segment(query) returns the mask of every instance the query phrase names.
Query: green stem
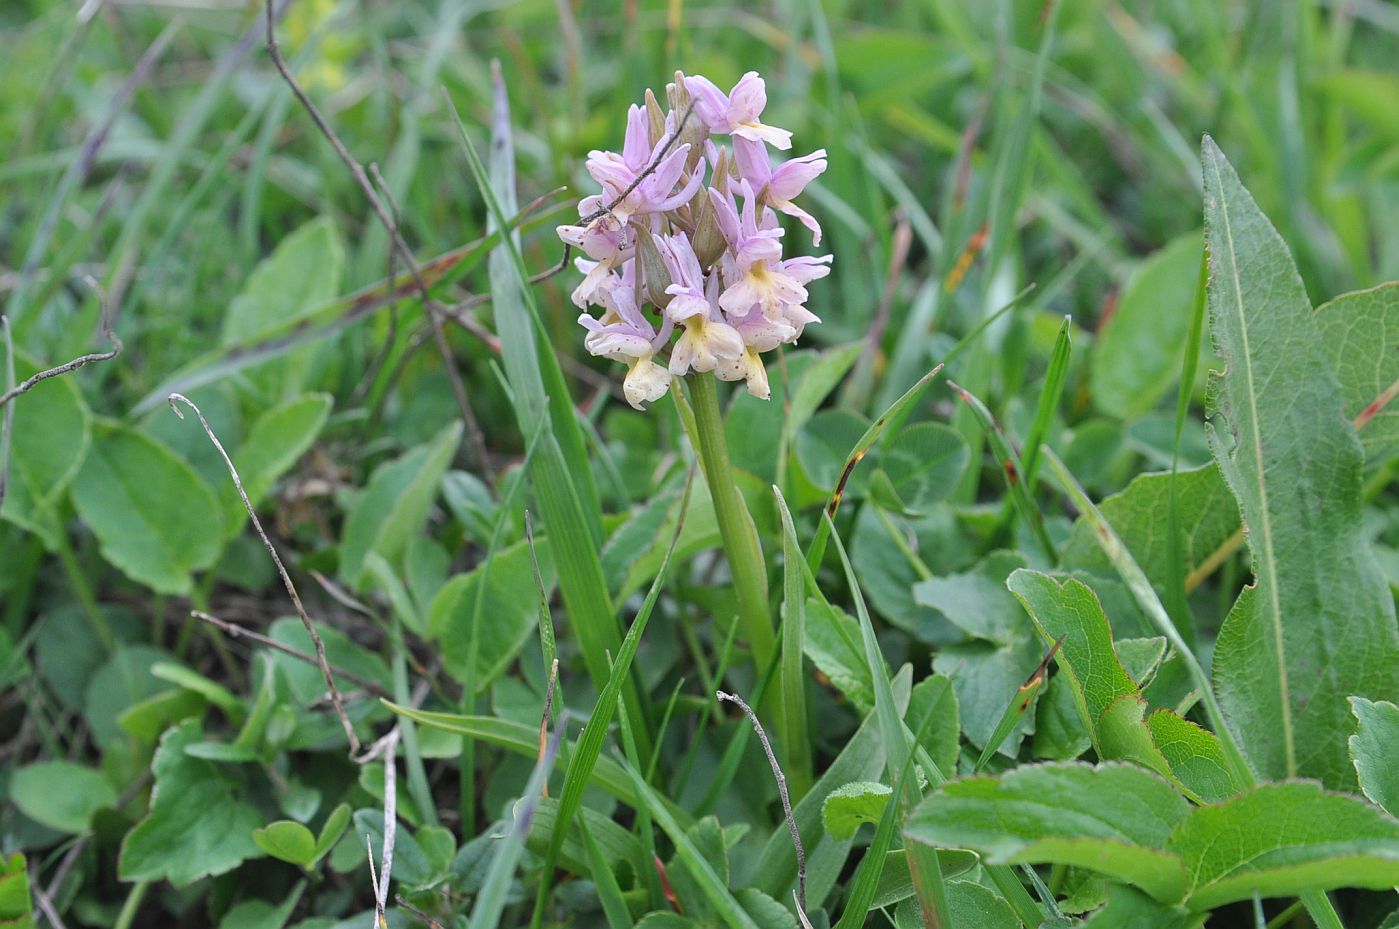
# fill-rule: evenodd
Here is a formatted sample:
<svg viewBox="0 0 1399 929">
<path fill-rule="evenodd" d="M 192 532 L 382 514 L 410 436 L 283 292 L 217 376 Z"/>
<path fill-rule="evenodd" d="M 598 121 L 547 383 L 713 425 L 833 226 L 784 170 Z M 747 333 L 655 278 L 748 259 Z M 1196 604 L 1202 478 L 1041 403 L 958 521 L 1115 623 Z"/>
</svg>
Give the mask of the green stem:
<svg viewBox="0 0 1399 929">
<path fill-rule="evenodd" d="M 112 929 L 129 929 L 132 925 L 149 886 L 149 881 L 139 881 L 133 885 L 119 913 Z"/>
<path fill-rule="evenodd" d="M 105 648 L 110 654 L 116 650 L 116 639 L 105 617 L 102 613 L 92 589 L 78 562 L 65 531 L 60 531 L 54 534 L 57 544 L 55 549 L 70 584 L 76 594 L 94 632 Z"/>
<path fill-rule="evenodd" d="M 721 536 L 737 595 L 739 620 L 758 667 L 765 668 L 775 652 L 775 635 L 769 611 L 765 563 L 754 523 L 734 480 L 718 402 L 715 377 L 699 373 L 686 379 L 695 421 L 694 439 L 711 496 Z"/>
</svg>

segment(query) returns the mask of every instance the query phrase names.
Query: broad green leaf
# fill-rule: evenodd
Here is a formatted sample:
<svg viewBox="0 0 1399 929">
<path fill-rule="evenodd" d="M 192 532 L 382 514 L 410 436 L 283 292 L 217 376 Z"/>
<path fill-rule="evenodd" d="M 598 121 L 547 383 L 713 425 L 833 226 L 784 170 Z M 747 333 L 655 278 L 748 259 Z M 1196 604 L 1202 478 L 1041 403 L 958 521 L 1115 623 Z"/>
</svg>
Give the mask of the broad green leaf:
<svg viewBox="0 0 1399 929">
<path fill-rule="evenodd" d="M 1169 492 L 1171 477 L 1169 471 L 1139 474 L 1120 492 L 1102 500 L 1099 509 L 1124 542 L 1157 591 L 1165 591 L 1169 576 Z M 1177 520 L 1182 529 L 1180 554 L 1185 571 L 1194 570 L 1239 529 L 1238 509 L 1216 465 L 1210 465 L 1176 472 Z M 1063 565 L 1107 572 L 1113 567 L 1095 539 L 1091 521 L 1081 517 L 1075 524 L 1063 554 Z"/>
<path fill-rule="evenodd" d="M 305 868 L 309 867 L 314 860 L 316 853 L 316 838 L 307 827 L 297 822 L 284 820 L 271 823 L 266 827 L 254 829 L 252 833 L 253 840 L 261 850 L 270 856 Z"/>
<path fill-rule="evenodd" d="M 128 576 L 160 593 L 186 595 L 192 590 L 191 572 L 212 566 L 222 546 L 225 518 L 214 493 L 189 465 L 160 444 L 140 433 L 123 427 L 99 430 L 71 492 L 79 515 L 95 534 L 104 557 Z"/>
<path fill-rule="evenodd" d="M 1389 282 L 1370 289 L 1344 294 L 1318 307 L 1315 312 L 1321 335 L 1318 345 L 1338 377 L 1344 397 L 1344 412 L 1356 426 L 1367 458 L 1372 462 L 1379 462 L 1399 452 L 1399 351 L 1399 282 Z"/>
<path fill-rule="evenodd" d="M 885 445 L 881 450 L 880 468 L 871 479 L 871 492 L 875 500 L 888 509 L 908 513 L 921 513 L 950 494 L 968 465 L 970 454 L 967 444 L 959 433 L 947 426 L 930 422 L 916 424 L 905 429 Z"/>
<path fill-rule="evenodd" d="M 26 859 L 23 854 L 17 852 L 7 857 L 0 856 L 0 927 L 7 929 L 31 929 L 34 925 Z"/>
<path fill-rule="evenodd" d="M 803 645 L 806 654 L 820 671 L 863 713 L 874 706 L 873 684 L 861 649 L 859 628 L 856 621 L 841 610 L 827 605 L 822 599 L 812 596 L 805 603 L 806 625 Z"/>
<path fill-rule="evenodd" d="M 333 402 L 330 394 L 312 393 L 297 398 L 267 411 L 254 422 L 247 435 L 232 456 L 245 490 L 254 508 L 261 503 L 277 479 L 293 465 L 310 446 L 323 427 Z M 241 499 L 230 479 L 220 485 L 220 496 L 227 522 L 227 535 L 234 536 L 240 531 L 246 520 L 246 513 Z"/>
<path fill-rule="evenodd" d="M 1253 896 L 1294 896 L 1303 891 L 1353 886 L 1385 891 L 1399 884 L 1399 822 L 1359 798 L 1329 793 L 1316 783 L 1272 783 L 1259 786 L 1222 803 L 1201 807 L 1191 812 L 1172 837 L 1168 848 L 1183 859 L 1192 877 L 1193 887 L 1188 899 L 1190 909 L 1201 911 Z"/>
<path fill-rule="evenodd" d="M 915 685 L 911 694 L 905 721 L 910 731 L 921 734 L 920 743 L 941 771 L 949 774 L 956 770 L 960 739 L 960 715 L 955 688 L 951 679 L 942 674 L 933 674 L 924 678 Z M 932 722 L 926 722 L 931 714 Z"/>
<path fill-rule="evenodd" d="M 149 813 L 125 836 L 117 870 L 122 881 L 167 879 L 178 887 L 204 876 L 221 874 L 260 854 L 251 832 L 263 822 L 259 812 L 241 796 L 241 790 L 218 765 L 188 755 L 184 749 L 203 740 L 202 726 L 198 721 L 188 721 L 165 733 L 152 765 L 156 780 Z"/>
<path fill-rule="evenodd" d="M 118 724 L 122 730 L 142 742 L 153 745 L 170 725 L 201 714 L 207 706 L 205 699 L 195 692 L 173 687 L 123 709 L 117 720 Z"/>
<path fill-rule="evenodd" d="M 969 571 L 919 582 L 913 588 L 915 602 L 936 609 L 976 641 L 944 646 L 934 660 L 934 670 L 951 677 L 956 692 L 963 728 L 970 741 L 979 749 L 986 746 L 1017 692 L 1043 657 L 1044 650 L 1025 622 L 1021 605 L 1005 586 L 1007 576 L 1026 563 L 1019 553 L 994 552 Z M 1033 705 L 1020 718 L 1000 751 L 1013 758 L 1023 738 L 1034 731 Z"/>
<path fill-rule="evenodd" d="M 280 242 L 274 252 L 254 269 L 241 294 L 233 300 L 223 318 L 222 343 L 228 345 L 258 334 L 289 318 L 294 318 L 325 303 L 338 294 L 344 263 L 344 249 L 332 220 L 324 216 L 308 222 Z"/>
<path fill-rule="evenodd" d="M 129 735 L 120 727 L 119 719 L 126 708 L 155 696 L 166 689 L 165 684 L 154 675 L 152 669 L 160 663 L 174 659 L 170 654 L 162 650 L 143 645 L 123 645 L 94 671 L 86 682 L 82 705 L 85 720 L 96 743 L 104 749 L 110 749 L 129 742 Z"/>
<path fill-rule="evenodd" d="M 1112 763 L 1091 767 L 1073 762 L 1020 767 L 998 778 L 979 776 L 949 782 L 936 790 L 915 809 L 905 830 L 913 839 L 932 845 L 968 848 L 982 853 L 991 864 L 1058 863 L 1089 868 L 1138 886 L 1159 900 L 1172 903 L 1183 898 L 1189 886 L 1189 875 L 1179 858 L 1165 850 L 1168 838 L 1190 809 L 1186 801 L 1167 781 L 1136 766 Z"/>
<path fill-rule="evenodd" d="M 376 552 L 393 564 L 412 536 L 420 530 L 461 437 L 461 422 L 453 422 L 439 433 L 430 444 L 414 448 L 397 459 L 377 468 L 347 518 L 343 533 L 340 561 L 340 576 L 357 589 L 365 579 L 364 562 L 369 552 Z"/>
<path fill-rule="evenodd" d="M 1180 346 L 1186 344 L 1191 318 L 1191 307 L 1203 243 L 1198 230 L 1174 240 L 1136 266 L 1124 286 L 1113 313 L 1100 328 L 1091 353 L 1090 390 L 1095 408 L 1111 416 L 1124 420 L 1152 411 L 1181 376 Z"/>
<path fill-rule="evenodd" d="M 527 543 L 523 541 L 495 553 L 486 572 L 483 566 L 449 579 L 438 592 L 428 611 L 427 623 L 430 633 L 438 641 L 446 668 L 458 680 L 471 680 L 478 691 L 483 691 L 513 660 L 536 629 L 537 610 L 534 598 L 525 594 L 533 589 L 533 569 Z M 537 538 L 535 546 L 546 589 L 553 585 L 554 572 L 551 540 Z M 486 586 L 481 628 L 473 631 L 470 627 L 483 574 Z M 474 653 L 474 667 L 467 667 Z"/>
<path fill-rule="evenodd" d="M 1357 722 L 1354 734 L 1348 740 L 1349 752 L 1358 777 L 1360 787 L 1366 796 L 1393 815 L 1399 815 L 1399 706 L 1387 701 L 1371 701 L 1361 697 L 1350 697 L 1350 705 Z"/>
<path fill-rule="evenodd" d="M 1207 136 L 1203 145 L 1206 233 L 1210 256 L 1209 308 L 1216 350 L 1225 360 L 1226 372 L 1212 381 L 1210 441 L 1213 453 L 1241 508 L 1254 564 L 1255 584 L 1244 592 L 1223 624 L 1213 658 L 1214 684 L 1226 717 L 1256 773 L 1266 778 L 1310 775 L 1335 788 L 1356 783 L 1344 745 L 1351 728 L 1347 695 L 1384 696 L 1399 692 L 1399 633 L 1392 594 L 1372 554 L 1361 521 L 1363 453 L 1335 374 L 1315 350 L 1323 338 L 1286 246 L 1249 195 L 1216 145 Z"/>
<path fill-rule="evenodd" d="M 1106 905 L 1091 916 L 1082 925 L 1084 929 L 1192 929 L 1202 924 L 1202 917 L 1191 914 L 1182 907 L 1163 904 L 1127 885 L 1109 884 Z"/>
<path fill-rule="evenodd" d="M 822 808 L 822 820 L 826 833 L 837 839 L 846 840 L 853 838 L 859 826 L 865 823 L 878 823 L 892 795 L 892 789 L 887 785 L 870 781 L 857 781 L 845 785 L 830 793 L 826 798 Z"/>
<path fill-rule="evenodd" d="M 1150 714 L 1146 721 L 1154 745 L 1169 766 L 1172 776 L 1182 785 L 1207 802 L 1223 800 L 1234 794 L 1240 787 L 1231 773 L 1226 755 L 1217 736 L 1170 710 L 1161 709 Z"/>
<path fill-rule="evenodd" d="M 260 899 L 248 899 L 236 905 L 225 914 L 218 924 L 218 929 L 280 929 L 284 926 L 299 902 L 305 887 L 305 881 L 299 881 L 290 892 L 283 892 L 275 903 Z"/>
<path fill-rule="evenodd" d="M 78 834 L 87 830 L 96 811 L 101 808 L 115 806 L 117 792 L 102 772 L 67 760 L 40 761 L 15 769 L 9 783 L 10 798 L 25 815 L 39 823 L 62 832 Z"/>
<path fill-rule="evenodd" d="M 39 535 L 51 550 L 56 544 L 56 534 L 61 528 L 55 508 L 81 467 L 91 441 L 91 417 L 73 378 L 69 376 L 49 379 L 13 401 L 13 441 L 10 448 L 9 483 L 0 516 Z M 24 356 L 16 354 L 15 375 L 20 381 L 37 373 L 39 367 Z"/>
<path fill-rule="evenodd" d="M 1071 578 L 1061 581 L 1040 572 L 1020 568 L 1010 575 L 1006 585 L 1022 602 L 1047 643 L 1064 638 L 1056 659 L 1065 670 L 1091 726 L 1113 700 L 1124 694 L 1136 694 L 1137 687 L 1123 667 L 1114 649 L 1111 631 L 1096 594 L 1086 584 Z"/>
</svg>

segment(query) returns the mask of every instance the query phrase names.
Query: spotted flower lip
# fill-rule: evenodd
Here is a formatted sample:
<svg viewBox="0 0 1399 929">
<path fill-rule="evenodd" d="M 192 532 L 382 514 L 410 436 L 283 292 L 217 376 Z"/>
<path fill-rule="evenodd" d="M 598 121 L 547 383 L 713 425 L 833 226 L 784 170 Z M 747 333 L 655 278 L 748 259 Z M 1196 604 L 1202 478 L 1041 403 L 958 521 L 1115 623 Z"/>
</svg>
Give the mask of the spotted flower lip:
<svg viewBox="0 0 1399 929">
<path fill-rule="evenodd" d="M 638 410 L 666 395 L 673 377 L 710 373 L 724 381 L 742 381 L 751 395 L 768 400 L 771 390 L 762 354 L 796 341 L 819 317 L 808 309 L 808 284 L 829 274 L 831 256 L 784 256 L 783 215 L 803 224 L 819 245 L 821 225 L 795 201 L 828 164 L 824 148 L 772 165 L 766 146 L 790 150 L 791 132 L 761 123 L 767 88 L 757 72 L 748 72 L 726 95 L 708 78 L 678 74 L 666 93 L 672 110 L 664 115 L 649 92 L 646 107 L 629 107 L 621 152 L 590 151 L 584 168 L 602 190 L 579 202 L 579 222 L 556 227 L 560 239 L 584 253 L 575 263 L 584 276 L 570 296 L 580 309 L 586 350 L 627 365 L 622 394 Z M 719 136 L 730 136 L 732 151 L 721 143 Z"/>
</svg>

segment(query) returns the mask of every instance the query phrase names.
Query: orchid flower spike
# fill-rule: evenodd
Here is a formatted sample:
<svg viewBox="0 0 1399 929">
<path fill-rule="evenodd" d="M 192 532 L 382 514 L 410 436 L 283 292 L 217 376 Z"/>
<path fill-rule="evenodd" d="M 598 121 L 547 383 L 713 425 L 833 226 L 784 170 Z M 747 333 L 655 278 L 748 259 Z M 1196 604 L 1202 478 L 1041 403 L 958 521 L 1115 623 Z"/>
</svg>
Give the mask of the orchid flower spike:
<svg viewBox="0 0 1399 929">
<path fill-rule="evenodd" d="M 646 106 L 630 107 L 621 152 L 591 151 L 584 167 L 602 191 L 579 202 L 579 223 L 557 227 L 561 240 L 584 253 L 575 263 L 585 277 L 572 293 L 589 352 L 627 365 L 622 394 L 637 409 L 664 396 L 676 376 L 712 374 L 722 380 L 744 382 L 750 394 L 768 400 L 770 387 L 762 354 L 798 340 L 806 326 L 821 322 L 806 306 L 810 296 L 806 285 L 829 274 L 831 256 L 784 256 L 781 215 L 792 217 L 812 232 L 814 245 L 821 241 L 820 224 L 794 201 L 828 166 L 825 149 L 772 166 L 767 147 L 790 149 L 791 133 L 760 122 L 767 96 L 762 78 L 750 71 L 726 95 L 708 78 L 678 74 L 666 91 L 671 110 L 663 115 L 655 96 L 648 92 Z M 731 136 L 731 151 L 716 136 Z"/>
</svg>

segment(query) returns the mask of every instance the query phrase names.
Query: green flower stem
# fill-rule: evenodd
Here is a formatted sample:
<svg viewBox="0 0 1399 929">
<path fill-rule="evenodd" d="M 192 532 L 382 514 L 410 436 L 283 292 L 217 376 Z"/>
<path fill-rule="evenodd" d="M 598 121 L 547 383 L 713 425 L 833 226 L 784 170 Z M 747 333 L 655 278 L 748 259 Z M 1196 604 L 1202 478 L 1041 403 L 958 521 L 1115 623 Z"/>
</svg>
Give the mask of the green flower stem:
<svg viewBox="0 0 1399 929">
<path fill-rule="evenodd" d="M 705 478 L 709 488 L 721 536 L 737 595 L 739 622 L 759 668 L 766 668 L 775 651 L 775 635 L 769 608 L 765 564 L 755 525 L 734 480 L 717 397 L 716 380 L 711 374 L 696 374 L 685 378 L 694 418 L 692 440 L 696 445 Z"/>
</svg>

